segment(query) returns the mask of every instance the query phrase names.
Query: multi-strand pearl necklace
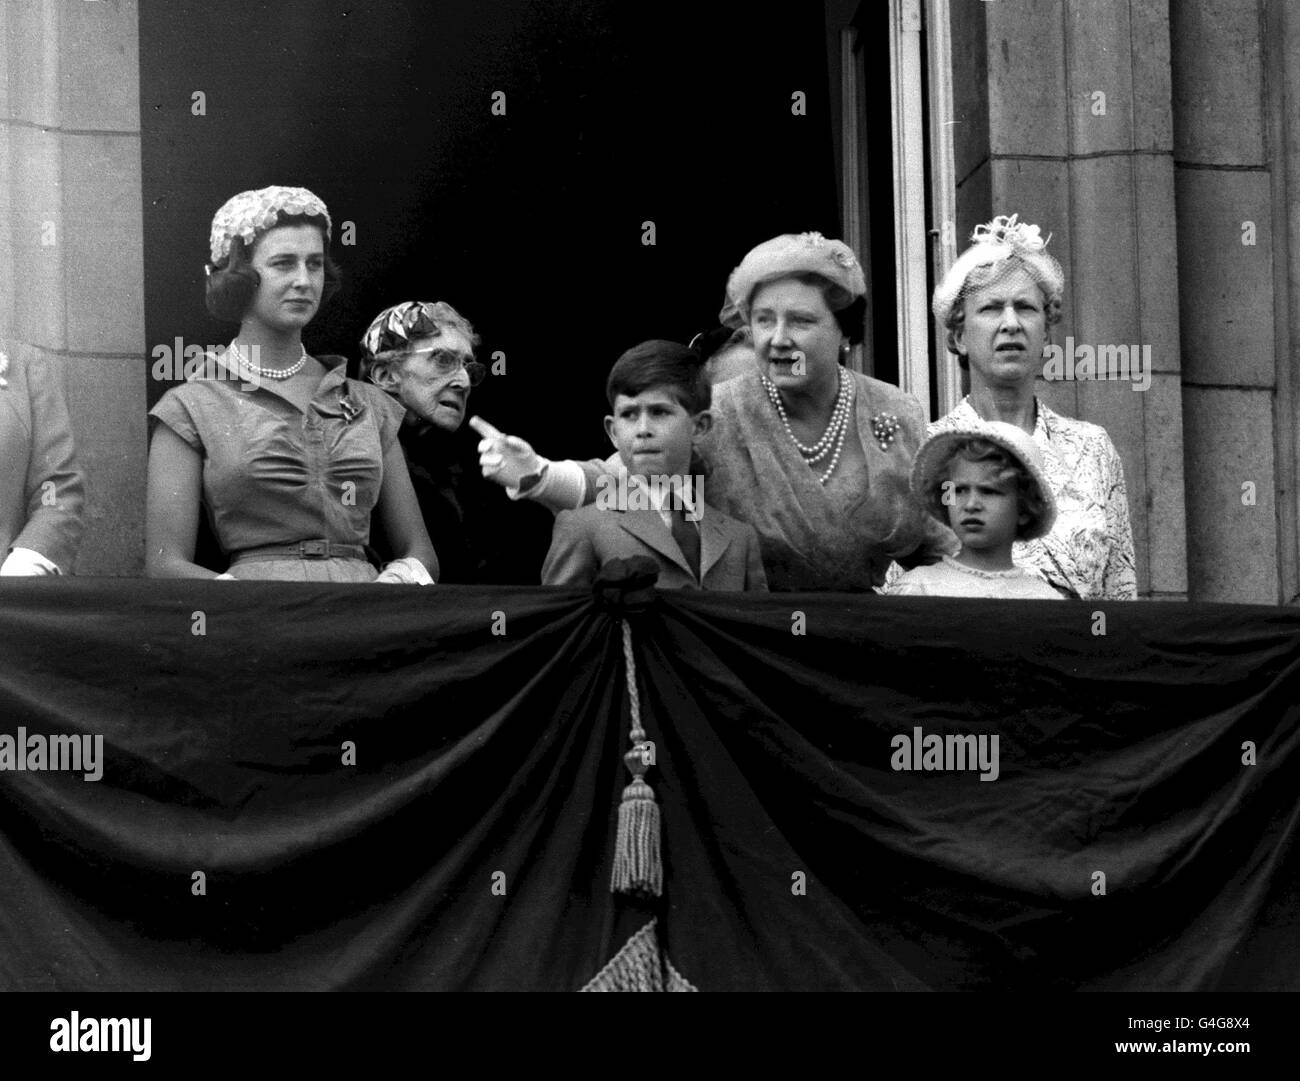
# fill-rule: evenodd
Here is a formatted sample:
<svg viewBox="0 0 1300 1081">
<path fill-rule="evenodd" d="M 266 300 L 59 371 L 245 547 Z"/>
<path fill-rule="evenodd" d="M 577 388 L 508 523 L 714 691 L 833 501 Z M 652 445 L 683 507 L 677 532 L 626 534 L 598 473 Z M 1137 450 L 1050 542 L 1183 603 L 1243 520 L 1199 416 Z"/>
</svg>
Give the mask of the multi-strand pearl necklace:
<svg viewBox="0 0 1300 1081">
<path fill-rule="evenodd" d="M 259 377 L 275 380 L 285 380 L 295 375 L 304 368 L 309 357 L 305 347 L 299 346 L 303 349 L 299 361 L 284 369 L 264 368 L 253 364 L 244 357 L 241 349 L 231 346 L 229 351 L 234 352 L 240 366 L 250 373 Z"/>
<path fill-rule="evenodd" d="M 831 455 L 828 466 L 818 479 L 823 486 L 834 472 L 842 453 L 849 426 L 849 419 L 853 401 L 854 387 L 852 378 L 842 366 L 839 370 L 839 385 L 836 401 L 829 424 L 820 439 L 810 446 L 802 443 L 796 438 L 791 427 L 778 389 L 766 375 L 760 376 L 763 384 L 790 438 L 808 465 L 813 467 L 828 455 Z"/>
</svg>

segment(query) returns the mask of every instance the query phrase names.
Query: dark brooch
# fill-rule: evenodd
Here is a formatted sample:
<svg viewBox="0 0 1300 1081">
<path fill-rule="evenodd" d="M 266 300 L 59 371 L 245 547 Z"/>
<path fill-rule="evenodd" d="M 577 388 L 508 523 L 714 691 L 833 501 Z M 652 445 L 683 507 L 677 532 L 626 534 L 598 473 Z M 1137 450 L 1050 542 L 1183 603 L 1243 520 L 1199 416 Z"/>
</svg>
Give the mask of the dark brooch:
<svg viewBox="0 0 1300 1081">
<path fill-rule="evenodd" d="M 879 413 L 871 419 L 871 424 L 873 435 L 883 451 L 888 451 L 894 440 L 895 434 L 901 424 L 895 415 L 888 413 Z"/>
</svg>

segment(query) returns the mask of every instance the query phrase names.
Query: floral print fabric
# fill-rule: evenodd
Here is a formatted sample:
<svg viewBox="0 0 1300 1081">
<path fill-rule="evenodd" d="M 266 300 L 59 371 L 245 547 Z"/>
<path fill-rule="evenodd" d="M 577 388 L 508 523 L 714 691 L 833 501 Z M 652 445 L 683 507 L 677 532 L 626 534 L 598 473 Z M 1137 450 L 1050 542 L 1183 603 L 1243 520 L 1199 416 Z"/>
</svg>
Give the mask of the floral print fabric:
<svg viewBox="0 0 1300 1081">
<path fill-rule="evenodd" d="M 1121 459 L 1104 427 L 1057 414 L 1036 398 L 1037 417 L 1033 437 L 1043 454 L 1045 471 L 1058 503 L 1057 523 L 1046 537 L 1013 545 L 1013 561 L 1037 573 L 1050 584 L 1086 599 L 1136 599 L 1137 593 L 1133 539 Z M 981 419 L 967 397 L 951 412 L 929 426 L 929 435 Z"/>
</svg>

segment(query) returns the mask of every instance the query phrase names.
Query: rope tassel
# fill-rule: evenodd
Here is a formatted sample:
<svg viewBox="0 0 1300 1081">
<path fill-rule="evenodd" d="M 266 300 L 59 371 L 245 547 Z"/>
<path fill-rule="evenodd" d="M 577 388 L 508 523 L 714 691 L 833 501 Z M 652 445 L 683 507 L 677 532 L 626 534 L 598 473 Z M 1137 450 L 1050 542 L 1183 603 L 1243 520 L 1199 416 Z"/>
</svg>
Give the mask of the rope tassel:
<svg viewBox="0 0 1300 1081">
<path fill-rule="evenodd" d="M 630 626 L 627 620 L 622 620 L 622 629 L 627 685 L 631 711 L 630 738 L 634 746 L 624 754 L 624 761 L 633 778 L 624 790 L 619 808 L 611 892 L 655 897 L 662 895 L 662 871 L 660 810 L 653 790 L 645 780 L 645 774 L 654 761 L 654 744 L 646 740 L 641 723 Z"/>
</svg>

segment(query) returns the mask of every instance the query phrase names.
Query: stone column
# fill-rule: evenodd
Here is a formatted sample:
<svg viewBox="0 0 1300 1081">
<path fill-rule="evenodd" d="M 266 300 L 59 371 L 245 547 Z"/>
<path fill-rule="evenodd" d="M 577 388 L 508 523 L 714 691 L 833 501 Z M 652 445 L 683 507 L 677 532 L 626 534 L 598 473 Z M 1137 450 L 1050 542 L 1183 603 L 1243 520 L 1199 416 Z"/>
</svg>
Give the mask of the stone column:
<svg viewBox="0 0 1300 1081">
<path fill-rule="evenodd" d="M 1184 0 L 1172 10 L 1174 124 L 1177 177 L 1180 306 L 1185 353 L 1183 399 L 1186 421 L 1186 462 L 1189 479 L 1189 569 L 1193 599 L 1276 603 L 1279 599 L 1279 468 L 1274 403 L 1277 386 L 1274 233 L 1283 223 L 1275 222 L 1271 172 L 1276 148 L 1269 147 L 1261 5 L 1239 0 Z"/>
<path fill-rule="evenodd" d="M 1278 220 L 1278 246 L 1274 279 L 1285 292 L 1278 306 L 1277 332 L 1278 392 L 1274 411 L 1281 465 L 1279 489 L 1282 501 L 1279 507 L 1281 598 L 1286 604 L 1300 604 L 1300 390 L 1300 10 L 1285 0 L 1269 0 L 1266 36 L 1270 44 L 1268 68 L 1269 100 L 1274 164 L 1273 203 Z"/>
<path fill-rule="evenodd" d="M 987 123 L 988 172 L 969 145 L 957 158 L 967 166 L 958 201 L 962 241 L 981 216 L 1016 213 L 1052 234 L 1050 249 L 1066 269 L 1066 312 L 1052 339 L 1064 348 L 1067 337 L 1094 350 L 1124 347 L 1130 373 L 1135 359 L 1151 358 L 1150 387 L 1138 392 L 1145 379 L 1040 382 L 1039 393 L 1054 409 L 1105 426 L 1123 459 L 1135 542 L 1139 592 L 1149 598 L 1186 599 L 1187 586 L 1177 242 L 1174 212 L 1173 138 L 1171 121 L 1169 5 L 1162 0 L 1129 5 L 1097 0 L 1010 0 L 974 5 L 952 0 L 954 34 L 985 32 L 959 70 L 984 82 L 964 91 L 956 117 L 974 133 Z"/>
<path fill-rule="evenodd" d="M 83 0 L 55 3 L 0 0 L 0 243 L 0 336 L 5 348 L 54 367 L 62 374 L 82 466 L 87 475 L 87 530 L 77 570 L 80 574 L 129 575 L 142 573 L 146 421 L 137 0 Z"/>
</svg>

